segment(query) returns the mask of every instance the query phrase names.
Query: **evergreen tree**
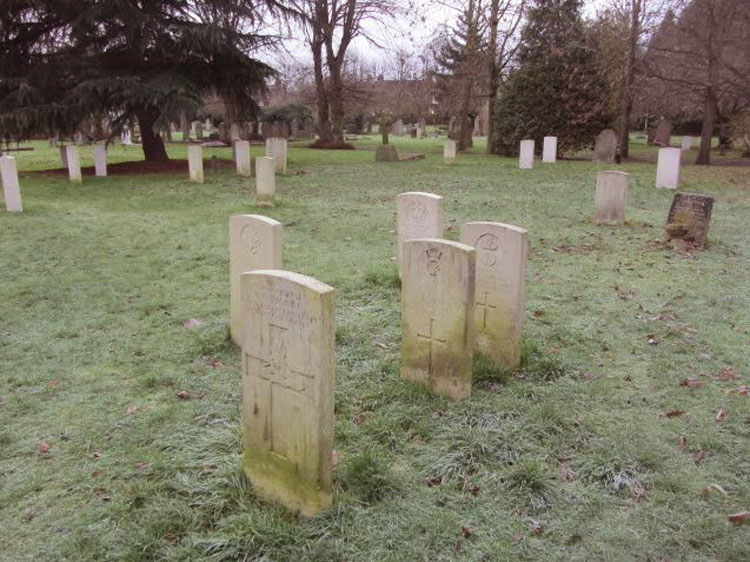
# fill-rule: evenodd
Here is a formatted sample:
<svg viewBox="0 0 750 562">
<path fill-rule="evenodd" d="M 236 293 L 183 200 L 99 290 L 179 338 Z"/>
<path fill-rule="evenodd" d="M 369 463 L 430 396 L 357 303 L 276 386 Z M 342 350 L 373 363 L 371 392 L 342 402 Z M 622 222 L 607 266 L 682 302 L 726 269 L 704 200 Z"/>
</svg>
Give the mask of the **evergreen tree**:
<svg viewBox="0 0 750 562">
<path fill-rule="evenodd" d="M 582 0 L 536 0 L 529 10 L 517 56 L 517 67 L 511 74 L 504 90 L 500 92 L 495 107 L 493 144 L 492 151 L 499 154 L 511 155 L 518 153 L 520 139 L 534 139 L 537 150 L 541 152 L 543 136 L 548 135 L 558 136 L 558 150 L 575 150 L 590 145 L 595 135 L 611 121 L 606 109 L 606 84 L 597 71 L 596 62 L 580 12 Z"/>
</svg>

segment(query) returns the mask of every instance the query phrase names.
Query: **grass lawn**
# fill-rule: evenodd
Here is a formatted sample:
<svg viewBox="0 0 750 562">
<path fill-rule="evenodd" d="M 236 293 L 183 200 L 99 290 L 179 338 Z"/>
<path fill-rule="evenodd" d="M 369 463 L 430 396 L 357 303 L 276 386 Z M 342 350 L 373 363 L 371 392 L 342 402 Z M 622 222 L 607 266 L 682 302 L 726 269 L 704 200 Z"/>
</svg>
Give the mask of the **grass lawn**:
<svg viewBox="0 0 750 562">
<path fill-rule="evenodd" d="M 672 192 L 654 189 L 654 165 L 645 161 L 616 167 L 631 173 L 626 225 L 608 228 L 592 224 L 595 173 L 605 165 L 568 160 L 520 172 L 516 159 L 461 154 L 455 166 L 442 165 L 442 140 L 394 139 L 403 150 L 426 150 L 424 161 L 377 165 L 370 150 L 326 152 L 292 147 L 287 176 L 277 178 L 278 206 L 268 212 L 254 206 L 254 182 L 207 167 L 205 185 L 189 184 L 185 176 L 84 177 L 83 185 L 70 184 L 64 176 L 30 172 L 59 166 L 59 155 L 42 143 L 17 156 L 25 213 L 0 213 L 0 560 L 217 560 L 332 561 L 543 560 L 750 560 L 750 521 L 733 525 L 727 516 L 750 509 L 750 397 L 736 391 L 750 382 L 750 167 L 684 167 L 684 190 L 709 193 L 716 198 L 707 251 L 681 255 L 659 243 Z M 334 508 L 315 518 L 300 520 L 256 499 L 241 470 L 240 352 L 228 342 L 228 216 L 235 213 L 263 213 L 284 222 L 284 267 L 318 278 L 336 288 L 336 407 Z M 462 222 L 494 219 L 528 228 L 530 241 L 523 368 L 512 374 L 477 361 L 472 398 L 455 404 L 400 379 L 400 298 L 395 267 L 395 196 L 411 189 L 443 195 L 448 239 L 456 239 Z M 114 147 L 109 161 L 141 159 L 139 149 Z M 634 154 L 654 159 L 654 149 L 636 145 Z M 208 149 L 205 154 L 230 158 L 229 149 Z M 93 165 L 91 147 L 83 149 L 82 165 Z M 185 148 L 173 145 L 172 157 L 185 158 Z M 189 318 L 201 321 L 199 327 L 182 327 Z M 375 136 L 356 144 L 373 148 Z"/>
</svg>

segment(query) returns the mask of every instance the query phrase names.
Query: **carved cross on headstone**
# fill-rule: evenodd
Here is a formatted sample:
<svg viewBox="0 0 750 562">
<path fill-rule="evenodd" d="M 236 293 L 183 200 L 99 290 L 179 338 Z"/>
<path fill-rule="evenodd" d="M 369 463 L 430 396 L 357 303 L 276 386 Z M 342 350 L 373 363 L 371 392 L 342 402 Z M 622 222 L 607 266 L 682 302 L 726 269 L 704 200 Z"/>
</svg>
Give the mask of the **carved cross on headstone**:
<svg viewBox="0 0 750 562">
<path fill-rule="evenodd" d="M 482 309 L 482 327 L 486 329 L 487 323 L 487 317 L 488 309 L 496 309 L 497 306 L 489 303 L 489 291 L 484 291 L 483 296 L 484 303 L 477 298 L 476 307 Z"/>
<path fill-rule="evenodd" d="M 447 340 L 437 338 L 433 334 L 433 329 L 434 319 L 430 318 L 430 323 L 429 334 L 423 334 L 417 333 L 417 337 L 427 341 L 429 345 L 429 366 L 428 371 L 431 375 L 433 371 L 433 341 L 445 345 Z"/>
</svg>

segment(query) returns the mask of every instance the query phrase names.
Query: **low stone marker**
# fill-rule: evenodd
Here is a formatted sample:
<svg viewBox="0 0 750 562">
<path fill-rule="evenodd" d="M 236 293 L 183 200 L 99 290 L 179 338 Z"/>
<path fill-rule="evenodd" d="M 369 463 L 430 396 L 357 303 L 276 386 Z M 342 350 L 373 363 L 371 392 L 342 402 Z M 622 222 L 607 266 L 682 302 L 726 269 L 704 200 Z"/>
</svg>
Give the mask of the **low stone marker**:
<svg viewBox="0 0 750 562">
<path fill-rule="evenodd" d="M 675 193 L 669 211 L 665 229 L 669 239 L 681 239 L 700 247 L 705 245 L 715 198 L 706 195 L 689 193 Z"/>
<path fill-rule="evenodd" d="M 681 150 L 686 151 L 686 150 L 690 150 L 692 147 L 692 137 L 690 136 L 684 136 L 682 137 L 681 146 Z"/>
<path fill-rule="evenodd" d="M 656 188 L 678 189 L 680 181 L 680 172 L 681 150 L 677 148 L 668 148 L 659 148 L 658 155 L 656 178 Z"/>
<path fill-rule="evenodd" d="M 243 177 L 251 177 L 251 158 L 250 145 L 248 141 L 238 140 L 234 142 L 234 146 L 237 174 Z"/>
<path fill-rule="evenodd" d="M 69 145 L 65 147 L 67 164 L 70 182 L 81 183 L 82 181 L 82 176 L 79 156 L 78 147 L 74 145 Z"/>
<path fill-rule="evenodd" d="M 276 173 L 286 174 L 287 166 L 287 138 L 271 137 L 266 140 L 266 156 L 273 158 L 274 160 Z"/>
<path fill-rule="evenodd" d="M 305 516 L 312 516 L 332 504 L 332 463 L 334 419 L 334 289 L 310 277 L 280 270 L 260 270 L 241 274 L 241 292 L 244 320 L 242 347 L 243 355 L 243 397 L 244 471 L 259 496 L 282 505 Z"/>
<path fill-rule="evenodd" d="M 654 144 L 666 147 L 669 147 L 671 142 L 672 126 L 672 122 L 666 119 L 662 119 L 658 124 L 655 130 L 654 137 Z"/>
<path fill-rule="evenodd" d="M 520 143 L 519 166 L 520 169 L 533 169 L 534 157 L 534 140 L 521 140 Z"/>
<path fill-rule="evenodd" d="M 595 203 L 596 211 L 595 220 L 598 223 L 611 224 L 620 224 L 624 222 L 625 216 L 625 208 L 627 199 L 629 182 L 629 174 L 621 171 L 602 171 L 597 173 L 597 180 L 595 196 Z"/>
<path fill-rule="evenodd" d="M 15 158 L 10 156 L 0 156 L 0 176 L 2 181 L 6 210 L 9 212 L 18 213 L 22 212 L 22 203 L 18 176 L 16 162 Z"/>
<path fill-rule="evenodd" d="M 205 182 L 204 181 L 202 147 L 201 145 L 189 145 L 188 150 L 189 178 L 190 182 L 201 183 Z"/>
<path fill-rule="evenodd" d="M 400 157 L 396 147 L 391 144 L 380 144 L 376 149 L 375 162 L 398 162 Z"/>
<path fill-rule="evenodd" d="M 543 163 L 552 163 L 556 162 L 557 150 L 557 137 L 551 136 L 545 136 L 543 143 L 543 157 L 542 159 Z"/>
<path fill-rule="evenodd" d="M 614 162 L 615 160 L 617 149 L 617 136 L 614 130 L 610 129 L 604 129 L 596 138 L 594 151 L 595 153 L 594 161 L 607 162 Z"/>
<path fill-rule="evenodd" d="M 406 192 L 397 196 L 397 260 L 400 273 L 402 269 L 402 261 L 403 243 L 407 240 L 421 238 L 441 238 L 443 234 L 443 220 L 442 197 L 434 194 L 421 192 Z"/>
<path fill-rule="evenodd" d="M 282 224 L 276 220 L 260 215 L 245 214 L 231 216 L 229 222 L 230 291 L 230 333 L 235 344 L 241 345 L 243 320 L 240 296 L 240 275 L 248 271 L 263 269 L 282 269 Z"/>
<path fill-rule="evenodd" d="M 94 146 L 95 174 L 95 175 L 99 177 L 107 177 L 107 151 L 106 146 L 98 144 Z"/>
<path fill-rule="evenodd" d="M 274 206 L 275 192 L 275 171 L 274 158 L 270 157 L 256 157 L 256 200 L 258 205 L 266 207 L 270 207 Z"/>
<path fill-rule="evenodd" d="M 512 225 L 494 222 L 470 222 L 461 227 L 460 241 L 476 249 L 475 327 L 476 331 L 476 349 L 489 358 L 509 368 L 518 367 L 521 359 L 526 270 L 528 251 L 528 235 L 526 230 Z"/>
<path fill-rule="evenodd" d="M 457 153 L 456 146 L 456 140 L 449 139 L 444 142 L 444 164 L 451 164 L 455 162 Z"/>
<path fill-rule="evenodd" d="M 474 335 L 475 270 L 476 251 L 472 247 L 456 242 L 433 239 L 407 240 L 403 246 L 402 321 L 402 360 L 401 373 L 403 378 L 425 385 L 432 392 L 455 400 L 470 397 Z"/>
</svg>

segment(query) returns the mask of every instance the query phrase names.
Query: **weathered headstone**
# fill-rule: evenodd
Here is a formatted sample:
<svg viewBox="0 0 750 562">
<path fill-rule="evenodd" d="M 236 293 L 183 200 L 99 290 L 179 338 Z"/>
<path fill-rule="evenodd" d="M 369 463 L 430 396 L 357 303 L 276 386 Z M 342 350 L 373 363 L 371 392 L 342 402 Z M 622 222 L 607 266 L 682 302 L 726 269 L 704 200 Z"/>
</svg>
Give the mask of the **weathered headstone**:
<svg viewBox="0 0 750 562">
<path fill-rule="evenodd" d="M 400 273 L 402 269 L 402 261 L 403 243 L 407 240 L 429 238 L 443 238 L 443 218 L 442 197 L 434 194 L 421 192 L 406 192 L 397 195 L 397 258 Z"/>
<path fill-rule="evenodd" d="M 452 164 L 456 159 L 457 150 L 456 145 L 456 140 L 449 139 L 444 142 L 444 162 L 447 164 Z"/>
<path fill-rule="evenodd" d="M 190 182 L 200 183 L 204 182 L 202 145 L 189 145 L 188 151 L 189 178 Z"/>
<path fill-rule="evenodd" d="M 617 151 L 617 136 L 614 130 L 610 129 L 604 129 L 596 138 L 594 151 L 595 153 L 594 161 L 609 162 L 614 162 Z"/>
<path fill-rule="evenodd" d="M 0 176 L 2 181 L 6 211 L 11 212 L 18 213 L 22 212 L 22 203 L 16 161 L 14 157 L 8 156 L 0 156 Z"/>
<path fill-rule="evenodd" d="M 311 517 L 332 504 L 332 464 L 334 421 L 334 289 L 310 277 L 280 270 L 260 270 L 241 274 L 241 292 L 244 320 L 242 348 L 243 354 L 243 398 L 244 470 L 255 491 L 263 498 L 280 503 L 292 511 Z"/>
<path fill-rule="evenodd" d="M 63 145 L 59 146 L 59 150 L 61 163 L 61 167 L 64 169 L 68 169 L 67 150 L 67 146 Z"/>
<path fill-rule="evenodd" d="M 65 147 L 66 153 L 66 158 L 70 182 L 81 183 L 82 181 L 82 176 L 79 156 L 78 147 L 74 145 L 69 145 Z"/>
<path fill-rule="evenodd" d="M 234 141 L 235 140 L 239 140 L 241 137 L 241 129 L 239 124 L 235 122 L 233 122 L 230 127 L 230 140 Z"/>
<path fill-rule="evenodd" d="M 375 161 L 378 162 L 395 162 L 399 161 L 399 154 L 397 148 L 392 144 L 382 144 L 377 146 L 376 150 Z"/>
<path fill-rule="evenodd" d="M 654 144 L 665 147 L 669 147 L 671 141 L 672 125 L 671 121 L 666 119 L 662 119 L 657 125 L 654 137 Z"/>
<path fill-rule="evenodd" d="M 398 119 L 398 120 L 394 122 L 391 128 L 391 132 L 395 135 L 400 136 L 404 134 L 404 124 L 402 119 Z"/>
<path fill-rule="evenodd" d="M 520 140 L 519 167 L 521 169 L 533 169 L 534 155 L 534 140 Z"/>
<path fill-rule="evenodd" d="M 95 175 L 101 177 L 107 177 L 107 149 L 105 145 L 98 144 L 94 146 L 95 174 Z"/>
<path fill-rule="evenodd" d="M 198 141 L 202 141 L 204 134 L 204 123 L 201 121 L 197 121 L 195 125 L 196 135 L 196 137 Z"/>
<path fill-rule="evenodd" d="M 687 193 L 675 193 L 670 208 L 665 229 L 670 239 L 682 239 L 701 247 L 705 245 L 714 201 L 713 197 L 699 194 Z"/>
<path fill-rule="evenodd" d="M 608 224 L 619 224 L 624 222 L 625 216 L 625 208 L 627 199 L 629 182 L 629 174 L 621 171 L 602 171 L 597 173 L 597 180 L 595 196 L 595 200 L 596 214 L 595 218 L 596 222 Z"/>
<path fill-rule="evenodd" d="M 275 192 L 275 169 L 274 158 L 270 157 L 257 157 L 255 162 L 256 166 L 256 200 L 258 205 L 268 207 L 274 206 Z"/>
<path fill-rule="evenodd" d="M 470 222 L 461 227 L 460 242 L 476 248 L 476 260 L 475 321 L 476 335 L 476 349 L 492 360 L 511 368 L 519 366 L 521 357 L 526 268 L 528 252 L 528 236 L 526 230 L 512 225 L 493 222 Z"/>
<path fill-rule="evenodd" d="M 230 291 L 230 333 L 235 344 L 241 345 L 242 339 L 243 319 L 240 295 L 240 278 L 241 274 L 249 271 L 263 269 L 282 269 L 282 223 L 262 215 L 231 215 L 229 222 Z"/>
<path fill-rule="evenodd" d="M 266 139 L 266 156 L 273 158 L 275 165 L 275 169 L 277 173 L 285 174 L 287 167 L 287 139 L 279 137 L 271 137 Z"/>
<path fill-rule="evenodd" d="M 237 174 L 244 177 L 248 177 L 251 176 L 251 160 L 250 145 L 248 141 L 239 140 L 234 142 L 234 147 L 236 163 Z"/>
<path fill-rule="evenodd" d="M 543 143 L 543 157 L 542 161 L 545 163 L 552 163 L 556 162 L 557 150 L 557 137 L 551 136 L 545 136 Z"/>
<path fill-rule="evenodd" d="M 402 317 L 402 377 L 425 385 L 434 393 L 454 399 L 467 398 L 471 393 L 471 372 L 474 344 L 475 269 L 476 252 L 472 247 L 456 242 L 434 239 L 407 240 L 403 246 Z"/>
<path fill-rule="evenodd" d="M 656 177 L 656 188 L 678 189 L 680 181 L 680 172 L 681 150 L 677 148 L 668 148 L 659 148 L 658 155 Z"/>
<path fill-rule="evenodd" d="M 683 136 L 681 142 L 681 148 L 683 151 L 692 149 L 692 137 L 690 136 Z"/>
</svg>

